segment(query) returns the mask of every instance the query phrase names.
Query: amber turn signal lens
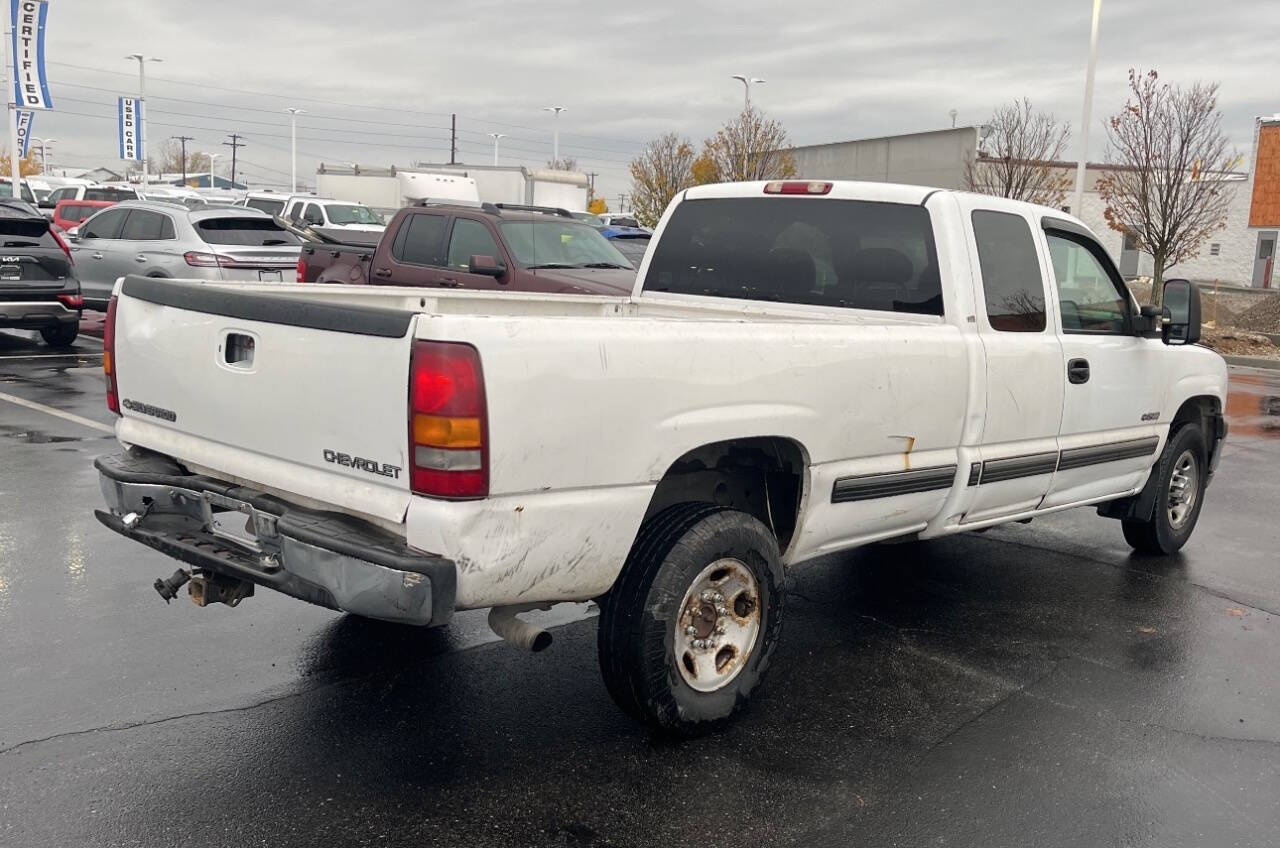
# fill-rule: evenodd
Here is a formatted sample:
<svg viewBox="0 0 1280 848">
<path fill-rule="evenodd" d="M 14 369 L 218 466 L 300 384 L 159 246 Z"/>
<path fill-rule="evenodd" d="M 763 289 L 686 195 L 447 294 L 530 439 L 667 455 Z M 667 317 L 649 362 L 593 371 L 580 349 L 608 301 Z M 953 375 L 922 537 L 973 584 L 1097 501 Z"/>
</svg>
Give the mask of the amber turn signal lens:
<svg viewBox="0 0 1280 848">
<path fill-rule="evenodd" d="M 455 449 L 476 449 L 481 447 L 481 430 L 480 419 L 475 417 L 449 417 L 418 414 L 413 419 L 414 444 L 436 447 Z"/>
</svg>

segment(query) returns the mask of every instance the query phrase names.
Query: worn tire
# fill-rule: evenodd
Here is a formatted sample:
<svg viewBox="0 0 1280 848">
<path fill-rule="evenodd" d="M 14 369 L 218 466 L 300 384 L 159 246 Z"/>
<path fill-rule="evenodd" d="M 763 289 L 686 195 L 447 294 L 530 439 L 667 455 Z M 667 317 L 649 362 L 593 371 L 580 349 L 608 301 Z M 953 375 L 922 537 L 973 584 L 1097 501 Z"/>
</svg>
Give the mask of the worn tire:
<svg viewBox="0 0 1280 848">
<path fill-rule="evenodd" d="M 1185 423 L 1171 433 L 1152 474 L 1155 479 L 1157 496 L 1152 515 L 1147 520 L 1127 519 L 1122 522 L 1123 535 L 1127 543 L 1137 551 L 1158 555 L 1170 555 L 1182 548 L 1192 534 L 1202 507 L 1207 479 L 1207 459 L 1204 439 L 1201 429 L 1197 424 Z M 1195 501 L 1188 516 L 1180 527 L 1174 527 L 1170 521 L 1168 505 L 1171 480 L 1178 458 L 1189 449 L 1194 460 L 1196 471 Z"/>
<path fill-rule="evenodd" d="M 55 347 L 69 347 L 78 336 L 79 328 L 77 324 L 61 324 L 56 327 L 43 328 L 39 331 L 46 344 Z"/>
<path fill-rule="evenodd" d="M 647 521 L 641 529 L 616 584 L 602 601 L 598 635 L 599 660 L 606 688 L 620 708 L 662 735 L 691 736 L 717 728 L 743 707 L 762 680 L 781 631 L 785 593 L 784 573 L 775 536 L 759 520 L 745 513 L 709 504 L 689 503 L 672 506 Z M 761 618 L 754 645 L 736 676 L 714 691 L 697 691 L 686 682 L 678 665 L 675 630 L 686 591 L 704 569 L 721 558 L 735 558 L 745 565 L 756 580 Z"/>
</svg>

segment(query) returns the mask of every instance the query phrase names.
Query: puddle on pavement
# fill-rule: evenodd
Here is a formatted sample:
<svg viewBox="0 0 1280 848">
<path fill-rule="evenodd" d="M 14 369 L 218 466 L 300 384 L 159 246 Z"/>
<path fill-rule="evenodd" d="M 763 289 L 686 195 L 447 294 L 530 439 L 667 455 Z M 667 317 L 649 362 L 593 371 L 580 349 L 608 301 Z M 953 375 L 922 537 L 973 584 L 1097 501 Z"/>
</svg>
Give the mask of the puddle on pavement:
<svg viewBox="0 0 1280 848">
<path fill-rule="evenodd" d="M 40 430 L 18 428 L 0 424 L 0 437 L 10 438 L 30 444 L 49 444 L 81 441 L 81 437 L 51 435 Z"/>
<path fill-rule="evenodd" d="M 1268 438 L 1280 438 L 1280 379 L 1246 374 L 1233 374 L 1230 379 L 1228 397 L 1225 411 L 1230 429 L 1229 436 L 1250 436 Z"/>
</svg>

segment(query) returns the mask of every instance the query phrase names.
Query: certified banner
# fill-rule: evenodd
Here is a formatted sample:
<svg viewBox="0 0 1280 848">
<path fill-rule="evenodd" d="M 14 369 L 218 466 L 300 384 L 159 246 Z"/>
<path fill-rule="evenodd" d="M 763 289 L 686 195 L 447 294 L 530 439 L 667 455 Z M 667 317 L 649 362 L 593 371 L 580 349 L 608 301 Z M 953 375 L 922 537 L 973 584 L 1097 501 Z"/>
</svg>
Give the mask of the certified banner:
<svg viewBox="0 0 1280 848">
<path fill-rule="evenodd" d="M 28 154 L 30 143 L 34 112 L 23 110 L 17 110 L 17 130 L 19 149 L 21 158 L 25 158 Z"/>
<path fill-rule="evenodd" d="M 49 91 L 45 67 L 45 35 L 48 7 L 48 0 L 11 0 L 11 16 L 13 27 L 12 55 L 13 59 L 13 77 L 15 88 L 15 103 L 25 109 L 53 109 L 53 104 Z"/>
<path fill-rule="evenodd" d="M 121 159 L 126 160 L 141 161 L 143 157 L 141 135 L 139 130 L 143 106 L 143 101 L 136 98 L 120 96 L 118 100 L 119 154 Z"/>
</svg>

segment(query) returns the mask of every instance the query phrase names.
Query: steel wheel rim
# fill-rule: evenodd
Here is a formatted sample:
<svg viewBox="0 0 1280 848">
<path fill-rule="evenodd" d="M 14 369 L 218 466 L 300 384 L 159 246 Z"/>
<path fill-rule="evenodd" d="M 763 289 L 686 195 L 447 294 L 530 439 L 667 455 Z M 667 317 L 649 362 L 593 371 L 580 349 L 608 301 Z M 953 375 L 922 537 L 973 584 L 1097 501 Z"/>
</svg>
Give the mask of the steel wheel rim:
<svg viewBox="0 0 1280 848">
<path fill-rule="evenodd" d="M 744 562 L 733 558 L 722 558 L 706 566 L 691 583 L 680 605 L 673 640 L 676 664 L 684 681 L 697 692 L 713 692 L 723 688 L 739 675 L 750 658 L 758 639 L 762 614 L 758 581 Z"/>
<path fill-rule="evenodd" d="M 1174 464 L 1168 489 L 1167 510 L 1169 524 L 1174 530 L 1179 529 L 1186 524 L 1197 502 L 1199 493 L 1198 488 L 1199 469 L 1194 452 L 1189 449 L 1179 455 Z"/>
</svg>

